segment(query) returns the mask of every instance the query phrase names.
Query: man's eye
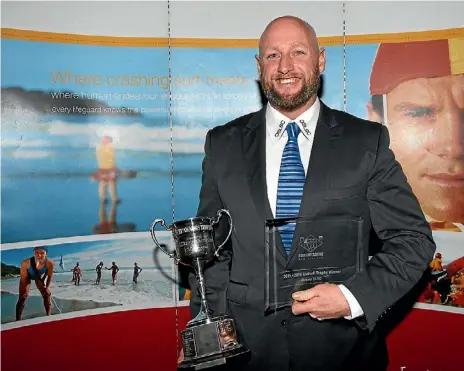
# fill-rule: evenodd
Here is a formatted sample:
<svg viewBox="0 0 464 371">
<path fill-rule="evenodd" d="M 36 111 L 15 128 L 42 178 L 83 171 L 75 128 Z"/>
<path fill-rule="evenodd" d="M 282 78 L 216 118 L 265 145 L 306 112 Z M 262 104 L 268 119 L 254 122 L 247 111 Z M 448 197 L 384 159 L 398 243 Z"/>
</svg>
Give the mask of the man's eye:
<svg viewBox="0 0 464 371">
<path fill-rule="evenodd" d="M 428 117 L 432 117 L 435 115 L 435 111 L 431 108 L 427 107 L 418 107 L 416 108 L 410 108 L 406 113 L 406 115 L 415 118 Z"/>
<path fill-rule="evenodd" d="M 299 50 L 295 51 L 296 56 L 297 55 L 300 55 L 305 54 L 304 51 L 300 50 Z"/>
<path fill-rule="evenodd" d="M 274 59 L 278 57 L 278 54 L 277 53 L 274 53 L 270 54 L 266 57 L 269 59 Z"/>
</svg>

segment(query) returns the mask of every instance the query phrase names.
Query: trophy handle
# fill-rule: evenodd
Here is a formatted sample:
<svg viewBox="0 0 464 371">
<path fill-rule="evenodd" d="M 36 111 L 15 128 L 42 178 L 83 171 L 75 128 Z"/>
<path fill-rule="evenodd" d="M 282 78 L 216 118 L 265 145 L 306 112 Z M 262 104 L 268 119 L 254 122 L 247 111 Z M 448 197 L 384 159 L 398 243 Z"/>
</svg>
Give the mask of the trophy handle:
<svg viewBox="0 0 464 371">
<path fill-rule="evenodd" d="M 151 236 L 156 246 L 167 255 L 171 258 L 174 259 L 175 263 L 178 264 L 179 260 L 175 253 L 168 252 L 163 246 L 164 245 L 160 244 L 156 238 L 155 233 L 155 228 L 156 224 L 160 223 L 162 227 L 164 227 L 166 231 L 171 231 L 171 230 L 166 224 L 166 223 L 164 219 L 155 219 L 152 224 L 150 228 L 150 230 Z"/>
<path fill-rule="evenodd" d="M 223 242 L 217 247 L 215 253 L 213 254 L 217 257 L 219 256 L 219 252 L 231 236 L 233 229 L 233 224 L 231 216 L 229 211 L 225 209 L 220 209 L 217 213 L 216 217 L 210 225 L 214 226 L 219 223 L 219 222 L 221 218 L 224 214 L 226 215 L 229 221 L 230 227 L 228 234 Z M 213 240 L 213 245 L 214 243 L 214 238 Z"/>
</svg>

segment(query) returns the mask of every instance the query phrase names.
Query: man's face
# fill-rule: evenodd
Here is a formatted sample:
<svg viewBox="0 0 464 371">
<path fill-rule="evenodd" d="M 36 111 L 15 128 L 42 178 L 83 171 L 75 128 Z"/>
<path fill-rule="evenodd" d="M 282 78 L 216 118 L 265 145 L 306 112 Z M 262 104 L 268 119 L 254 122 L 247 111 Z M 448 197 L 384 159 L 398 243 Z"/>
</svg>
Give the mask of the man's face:
<svg viewBox="0 0 464 371">
<path fill-rule="evenodd" d="M 401 84 L 387 94 L 387 117 L 389 130 L 391 137 L 391 147 L 402 166 L 414 191 L 420 202 L 425 213 L 435 219 L 459 222 L 464 222 L 464 74 L 435 78 L 422 78 L 408 81 Z"/>
<path fill-rule="evenodd" d="M 260 55 L 257 59 L 257 64 L 264 93 L 266 97 L 272 105 L 285 111 L 293 111 L 305 105 L 310 99 L 316 95 L 320 85 L 320 74 L 325 70 L 325 50 L 319 51 L 310 32 L 300 23 L 290 20 L 285 20 L 277 23 L 267 31 L 261 42 Z"/>
<path fill-rule="evenodd" d="M 36 262 L 40 264 L 44 263 L 45 259 L 45 258 L 47 254 L 45 250 L 39 248 L 34 250 L 34 257 Z"/>
</svg>

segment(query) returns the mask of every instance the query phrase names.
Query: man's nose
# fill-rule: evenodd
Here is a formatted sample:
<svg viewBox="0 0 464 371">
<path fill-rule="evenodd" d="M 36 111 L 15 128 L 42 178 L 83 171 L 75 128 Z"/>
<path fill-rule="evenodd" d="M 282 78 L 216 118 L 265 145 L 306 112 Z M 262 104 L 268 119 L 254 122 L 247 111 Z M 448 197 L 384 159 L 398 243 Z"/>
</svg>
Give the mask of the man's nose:
<svg viewBox="0 0 464 371">
<path fill-rule="evenodd" d="M 280 59 L 279 66 L 279 72 L 283 74 L 287 74 L 289 71 L 293 70 L 293 62 L 290 57 L 291 56 L 283 55 L 282 55 Z"/>
<path fill-rule="evenodd" d="M 441 157 L 459 158 L 464 157 L 464 110 L 456 107 L 453 109 L 447 110 L 441 113 L 438 118 L 438 124 L 433 134 L 435 136 L 432 138 L 433 146 L 432 151 Z"/>
</svg>

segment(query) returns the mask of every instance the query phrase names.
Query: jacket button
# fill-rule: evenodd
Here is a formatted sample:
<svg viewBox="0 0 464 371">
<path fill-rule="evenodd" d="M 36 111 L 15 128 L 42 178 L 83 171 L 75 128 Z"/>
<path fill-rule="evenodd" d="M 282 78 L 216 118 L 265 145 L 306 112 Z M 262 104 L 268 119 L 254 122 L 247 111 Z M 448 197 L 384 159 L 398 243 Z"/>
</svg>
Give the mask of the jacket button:
<svg viewBox="0 0 464 371">
<path fill-rule="evenodd" d="M 287 321 L 286 320 L 282 320 L 281 322 L 281 326 L 285 328 L 287 327 Z"/>
</svg>

